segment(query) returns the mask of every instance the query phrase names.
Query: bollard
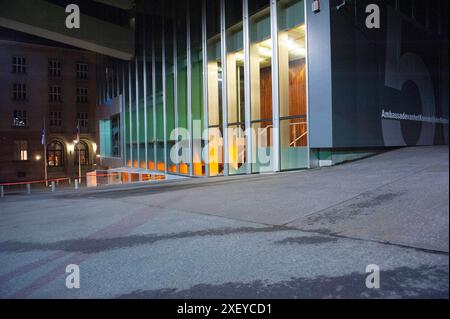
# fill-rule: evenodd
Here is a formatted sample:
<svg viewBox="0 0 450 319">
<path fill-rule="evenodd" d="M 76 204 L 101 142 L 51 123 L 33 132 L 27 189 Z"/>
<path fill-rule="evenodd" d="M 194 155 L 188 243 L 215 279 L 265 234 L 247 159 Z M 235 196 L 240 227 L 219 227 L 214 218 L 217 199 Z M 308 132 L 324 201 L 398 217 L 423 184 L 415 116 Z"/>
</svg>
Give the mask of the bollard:
<svg viewBox="0 0 450 319">
<path fill-rule="evenodd" d="M 78 179 L 75 179 L 74 182 L 74 186 L 75 190 L 78 190 Z"/>
<path fill-rule="evenodd" d="M 3 199 L 4 195 L 4 186 L 0 186 L 0 197 L 2 197 Z"/>
<path fill-rule="evenodd" d="M 55 181 L 52 181 L 51 184 L 51 191 L 54 192 L 55 192 L 56 188 Z"/>
<path fill-rule="evenodd" d="M 29 184 L 27 184 L 27 194 L 30 195 L 31 193 L 31 185 Z"/>
</svg>

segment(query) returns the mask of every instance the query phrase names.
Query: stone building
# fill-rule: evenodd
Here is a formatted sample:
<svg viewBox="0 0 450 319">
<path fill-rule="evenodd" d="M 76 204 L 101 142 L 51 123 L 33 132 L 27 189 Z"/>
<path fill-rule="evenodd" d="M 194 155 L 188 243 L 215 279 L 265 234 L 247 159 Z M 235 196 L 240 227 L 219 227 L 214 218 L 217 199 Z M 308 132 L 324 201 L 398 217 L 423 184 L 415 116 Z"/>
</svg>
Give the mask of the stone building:
<svg viewBox="0 0 450 319">
<path fill-rule="evenodd" d="M 45 122 L 45 139 L 48 174 L 49 178 L 71 177 L 78 176 L 78 161 L 80 157 L 83 175 L 95 167 L 97 150 L 95 117 L 96 95 L 96 53 L 89 52 L 17 33 L 12 36 L 10 32 L 4 29 L 0 41 L 0 182 L 10 182 L 40 180 L 45 178 L 44 149 L 42 134 Z M 80 142 L 75 144 L 79 124 Z"/>
</svg>

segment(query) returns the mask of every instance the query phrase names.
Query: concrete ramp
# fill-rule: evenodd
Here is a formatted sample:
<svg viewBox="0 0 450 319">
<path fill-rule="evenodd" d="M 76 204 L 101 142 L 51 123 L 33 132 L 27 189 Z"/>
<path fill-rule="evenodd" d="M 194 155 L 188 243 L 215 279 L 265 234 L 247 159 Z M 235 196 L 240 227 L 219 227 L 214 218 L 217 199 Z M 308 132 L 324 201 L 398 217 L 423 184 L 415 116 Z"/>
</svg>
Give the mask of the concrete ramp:
<svg viewBox="0 0 450 319">
<path fill-rule="evenodd" d="M 81 14 L 81 29 L 70 29 L 66 28 L 65 21 L 68 14 L 65 12 L 65 8 L 45 2 L 41 0 L 0 0 L 0 26 L 26 33 L 95 52 L 105 55 L 124 60 L 131 60 L 134 56 L 134 30 L 115 25 L 83 14 L 83 8 L 80 6 Z"/>
</svg>

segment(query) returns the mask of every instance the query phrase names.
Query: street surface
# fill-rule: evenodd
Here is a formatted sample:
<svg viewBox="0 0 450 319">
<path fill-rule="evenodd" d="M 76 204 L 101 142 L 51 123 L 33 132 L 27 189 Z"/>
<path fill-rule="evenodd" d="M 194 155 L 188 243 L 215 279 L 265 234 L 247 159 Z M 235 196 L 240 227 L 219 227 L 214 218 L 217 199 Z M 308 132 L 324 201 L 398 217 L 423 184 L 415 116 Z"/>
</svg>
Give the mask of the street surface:
<svg viewBox="0 0 450 319">
<path fill-rule="evenodd" d="M 53 194 L 11 195 L 0 199 L 0 298 L 449 298 L 449 150 L 447 146 L 398 149 L 359 161 L 328 168 L 275 174 L 175 181 L 152 184 L 116 186 L 98 190 L 62 190 Z M 372 263 L 380 267 L 380 289 L 367 289 L 365 268 Z M 80 265 L 80 289 L 66 288 L 66 267 L 70 264 Z"/>
</svg>

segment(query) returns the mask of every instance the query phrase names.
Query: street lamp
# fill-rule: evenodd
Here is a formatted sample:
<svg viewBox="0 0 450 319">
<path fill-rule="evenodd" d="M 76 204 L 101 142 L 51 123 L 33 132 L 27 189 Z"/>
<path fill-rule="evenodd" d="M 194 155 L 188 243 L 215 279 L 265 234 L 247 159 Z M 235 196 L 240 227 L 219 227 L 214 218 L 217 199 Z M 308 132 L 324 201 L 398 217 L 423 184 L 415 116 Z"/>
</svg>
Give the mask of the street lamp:
<svg viewBox="0 0 450 319">
<path fill-rule="evenodd" d="M 67 149 L 70 154 L 74 151 L 74 144 L 70 143 L 67 145 Z"/>
</svg>

